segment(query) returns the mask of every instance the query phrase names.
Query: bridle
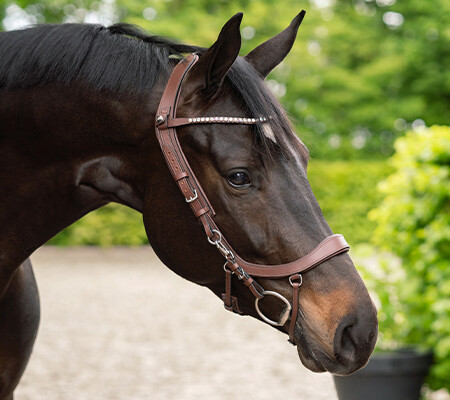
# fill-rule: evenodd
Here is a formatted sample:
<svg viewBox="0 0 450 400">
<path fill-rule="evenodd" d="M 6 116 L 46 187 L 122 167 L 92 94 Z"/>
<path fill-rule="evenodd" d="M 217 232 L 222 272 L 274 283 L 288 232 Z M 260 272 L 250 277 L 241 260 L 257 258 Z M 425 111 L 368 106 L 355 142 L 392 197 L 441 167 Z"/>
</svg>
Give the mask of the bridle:
<svg viewBox="0 0 450 400">
<path fill-rule="evenodd" d="M 255 308 L 262 320 L 273 326 L 283 326 L 290 317 L 289 336 L 289 341 L 295 345 L 294 332 L 298 311 L 299 289 L 302 283 L 302 274 L 336 255 L 349 251 L 349 246 L 342 235 L 332 235 L 323 240 L 316 248 L 306 255 L 292 262 L 279 265 L 263 265 L 255 264 L 245 261 L 235 252 L 222 233 L 214 220 L 215 212 L 183 152 L 177 137 L 176 127 L 198 124 L 239 124 L 252 125 L 268 121 L 264 117 L 259 119 L 235 117 L 197 117 L 177 118 L 176 114 L 181 87 L 187 73 L 197 61 L 199 57 L 195 54 L 191 54 L 179 62 L 172 72 L 161 99 L 157 112 L 155 121 L 157 137 L 166 161 L 172 175 L 187 202 L 190 206 L 195 216 L 201 223 L 205 231 L 208 242 L 216 247 L 225 259 L 224 269 L 225 273 L 225 292 L 222 297 L 226 309 L 234 312 L 241 313 L 237 298 L 231 295 L 232 275 L 236 275 L 250 290 L 255 297 Z M 292 304 L 282 295 L 273 291 L 265 291 L 252 277 L 275 278 L 288 278 L 293 289 Z M 266 296 L 275 296 L 286 304 L 277 322 L 266 317 L 259 308 L 259 301 Z"/>
</svg>

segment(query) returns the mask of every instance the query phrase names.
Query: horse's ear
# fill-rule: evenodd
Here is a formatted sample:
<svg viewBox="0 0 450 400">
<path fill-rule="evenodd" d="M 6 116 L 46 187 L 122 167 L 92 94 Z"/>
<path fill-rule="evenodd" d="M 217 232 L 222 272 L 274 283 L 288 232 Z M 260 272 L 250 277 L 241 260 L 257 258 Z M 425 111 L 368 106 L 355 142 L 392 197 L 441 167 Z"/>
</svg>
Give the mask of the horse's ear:
<svg viewBox="0 0 450 400">
<path fill-rule="evenodd" d="M 190 74 L 200 81 L 201 88 L 206 95 L 213 95 L 220 87 L 228 71 L 236 59 L 239 53 L 241 45 L 240 25 L 243 15 L 242 13 L 237 13 L 223 27 L 216 42 L 202 55 Z"/>
<path fill-rule="evenodd" d="M 305 11 L 303 9 L 292 21 L 290 25 L 285 30 L 257 47 L 244 58 L 262 75 L 263 79 L 285 58 L 293 46 L 297 33 L 299 27 L 305 15 Z"/>
</svg>

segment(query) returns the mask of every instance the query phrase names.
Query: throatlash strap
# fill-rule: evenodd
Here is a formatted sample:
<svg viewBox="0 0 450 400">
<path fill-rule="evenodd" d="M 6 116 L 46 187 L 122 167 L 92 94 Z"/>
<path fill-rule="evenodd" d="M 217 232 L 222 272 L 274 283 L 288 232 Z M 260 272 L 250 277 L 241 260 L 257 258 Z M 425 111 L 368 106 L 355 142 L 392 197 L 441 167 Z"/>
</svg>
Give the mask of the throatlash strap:
<svg viewBox="0 0 450 400">
<path fill-rule="evenodd" d="M 282 313 L 279 322 L 271 321 L 260 312 L 257 301 L 267 295 L 274 295 L 283 300 L 291 310 L 290 302 L 280 294 L 264 290 L 252 277 L 279 278 L 288 277 L 293 289 L 293 301 L 292 314 L 289 329 L 289 341 L 294 344 L 294 331 L 298 307 L 298 293 L 302 280 L 301 273 L 305 272 L 333 257 L 349 250 L 349 246 L 342 235 L 333 235 L 326 238 L 311 252 L 299 259 L 289 263 L 278 265 L 261 265 L 248 262 L 239 257 L 227 241 L 214 221 L 215 212 L 183 152 L 177 137 L 176 127 L 194 124 L 212 123 L 245 124 L 250 125 L 267 121 L 267 118 L 258 119 L 242 117 L 191 117 L 177 118 L 176 112 L 183 80 L 189 70 L 198 61 L 198 55 L 192 54 L 181 60 L 174 70 L 167 84 L 159 105 L 155 120 L 156 134 L 169 169 L 179 188 L 196 217 L 201 221 L 210 244 L 215 245 L 226 259 L 226 293 L 222 295 L 226 309 L 240 313 L 236 297 L 231 296 L 231 275 L 236 275 L 251 291 L 256 299 L 255 305 L 259 314 L 264 321 L 276 326 L 281 326 L 285 324 L 289 316 Z"/>
</svg>

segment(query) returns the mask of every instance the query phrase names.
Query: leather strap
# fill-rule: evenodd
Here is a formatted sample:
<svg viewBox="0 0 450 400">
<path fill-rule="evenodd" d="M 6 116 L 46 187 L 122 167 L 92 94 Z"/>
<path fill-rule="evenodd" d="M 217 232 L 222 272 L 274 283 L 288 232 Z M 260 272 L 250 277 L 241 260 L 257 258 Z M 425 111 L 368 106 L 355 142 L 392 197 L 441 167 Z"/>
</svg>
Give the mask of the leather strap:
<svg viewBox="0 0 450 400">
<path fill-rule="evenodd" d="M 302 275 L 298 274 L 290 276 L 289 280 L 293 288 L 292 311 L 292 315 L 297 317 L 298 313 L 299 299 L 299 290 L 302 283 Z M 296 318 L 291 317 L 289 328 L 289 342 L 295 345 L 294 334 L 295 328 Z"/>
<path fill-rule="evenodd" d="M 325 239 L 315 248 L 305 256 L 290 263 L 277 265 L 262 265 L 250 263 L 241 259 L 237 254 L 235 256 L 239 263 L 248 274 L 253 276 L 269 278 L 286 277 L 294 274 L 303 273 L 311 269 L 329 259 L 337 255 L 349 251 L 349 246 L 342 235 L 338 234 L 334 234 Z"/>
<path fill-rule="evenodd" d="M 158 108 L 155 120 L 156 134 L 166 161 L 174 179 L 194 214 L 200 221 L 205 231 L 209 243 L 215 246 L 225 258 L 225 292 L 222 297 L 226 309 L 240 313 L 237 298 L 231 295 L 232 283 L 232 275 L 236 275 L 249 289 L 257 301 L 264 297 L 265 293 L 274 295 L 274 292 L 266 292 L 252 277 L 277 278 L 288 278 L 293 288 L 292 303 L 292 311 L 289 328 L 289 341 L 294 344 L 294 333 L 299 303 L 299 290 L 302 283 L 302 273 L 307 271 L 335 256 L 349 250 L 349 246 L 342 235 L 333 235 L 326 238 L 312 251 L 299 259 L 289 263 L 278 265 L 261 265 L 248 262 L 239 257 L 222 234 L 214 220 L 215 212 L 202 187 L 191 168 L 181 148 L 175 128 L 187 125 L 211 123 L 245 124 L 250 125 L 266 123 L 269 117 L 254 118 L 240 117 L 189 117 L 177 118 L 176 113 L 180 92 L 184 78 L 190 69 L 198 61 L 198 55 L 192 54 L 183 59 L 174 69 L 165 89 Z M 274 325 L 282 326 L 284 322 L 275 322 L 262 315 L 258 307 L 256 308 L 262 319 Z M 286 301 L 289 306 L 288 300 L 279 294 L 275 294 Z"/>
</svg>

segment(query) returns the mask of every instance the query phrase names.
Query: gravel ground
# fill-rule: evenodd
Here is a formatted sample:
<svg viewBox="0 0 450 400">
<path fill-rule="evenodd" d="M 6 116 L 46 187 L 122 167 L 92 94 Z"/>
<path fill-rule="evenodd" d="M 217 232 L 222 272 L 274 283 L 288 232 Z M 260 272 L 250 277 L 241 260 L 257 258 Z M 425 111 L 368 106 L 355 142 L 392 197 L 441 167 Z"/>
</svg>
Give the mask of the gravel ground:
<svg viewBox="0 0 450 400">
<path fill-rule="evenodd" d="M 179 278 L 160 263 L 150 248 L 115 248 L 109 249 L 87 248 L 64 249 L 45 247 L 37 251 L 32 259 L 40 291 L 42 306 L 41 325 L 33 355 L 16 393 L 16 400 L 124 400 L 162 399 L 171 400 L 210 399 L 214 400 L 259 399 L 337 400 L 330 374 L 315 374 L 302 367 L 295 350 L 279 332 L 248 317 L 239 317 L 224 310 L 220 301 L 207 290 Z"/>
</svg>

